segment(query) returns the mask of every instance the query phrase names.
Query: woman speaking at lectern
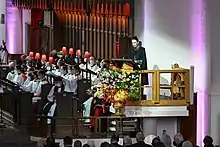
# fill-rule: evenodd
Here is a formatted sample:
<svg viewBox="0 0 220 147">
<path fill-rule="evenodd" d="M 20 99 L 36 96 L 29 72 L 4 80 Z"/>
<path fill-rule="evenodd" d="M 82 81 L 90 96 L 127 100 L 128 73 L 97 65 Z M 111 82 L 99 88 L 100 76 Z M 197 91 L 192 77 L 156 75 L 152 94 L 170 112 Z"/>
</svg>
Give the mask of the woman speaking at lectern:
<svg viewBox="0 0 220 147">
<path fill-rule="evenodd" d="M 139 39 L 135 36 L 136 37 L 133 37 L 131 41 L 132 41 L 132 48 L 130 52 L 130 59 L 131 59 L 136 63 L 138 64 L 141 70 L 145 70 L 149 69 L 147 67 L 147 59 L 145 51 L 145 48 L 140 45 L 140 43 Z M 150 84 L 148 82 L 148 74 L 146 73 L 147 74 L 142 74 L 141 81 L 142 82 L 141 85 L 144 86 L 142 85 L 146 85 Z M 142 89 L 142 95 L 143 93 L 143 87 Z M 142 98 L 143 100 L 143 95 Z"/>
</svg>

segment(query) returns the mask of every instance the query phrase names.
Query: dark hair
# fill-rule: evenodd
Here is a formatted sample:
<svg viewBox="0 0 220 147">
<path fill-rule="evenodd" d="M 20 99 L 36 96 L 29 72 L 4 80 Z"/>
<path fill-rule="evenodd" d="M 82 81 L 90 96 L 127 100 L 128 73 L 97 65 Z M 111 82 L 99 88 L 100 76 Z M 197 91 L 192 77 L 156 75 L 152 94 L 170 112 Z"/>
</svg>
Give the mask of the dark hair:
<svg viewBox="0 0 220 147">
<path fill-rule="evenodd" d="M 16 69 L 21 71 L 22 69 L 22 68 L 19 64 L 18 66 L 17 64 Z"/>
<path fill-rule="evenodd" d="M 50 147 L 54 145 L 55 143 L 55 138 L 51 137 L 48 137 L 47 140 L 47 146 Z"/>
<path fill-rule="evenodd" d="M 86 144 L 84 144 L 83 147 L 90 147 L 90 145 Z"/>
<path fill-rule="evenodd" d="M 206 144 L 212 144 L 213 142 L 213 140 L 211 136 L 205 136 L 204 140 L 203 138 L 203 143 Z"/>
<path fill-rule="evenodd" d="M 68 136 L 67 136 L 63 138 L 63 141 L 65 145 L 72 145 L 72 138 Z"/>
<path fill-rule="evenodd" d="M 63 70 L 67 71 L 68 69 L 69 68 L 65 65 L 63 65 Z"/>
<path fill-rule="evenodd" d="M 45 75 L 45 71 L 43 70 L 39 70 L 38 72 L 38 76 L 39 74 L 44 75 Z"/>
<path fill-rule="evenodd" d="M 155 137 L 152 141 L 152 146 L 155 146 L 156 143 L 161 142 L 161 141 L 159 137 Z"/>
<path fill-rule="evenodd" d="M 135 36 L 131 39 L 133 40 L 137 40 L 135 41 L 139 42 L 139 40 L 137 36 Z"/>
<path fill-rule="evenodd" d="M 114 133 L 111 137 L 111 140 L 116 140 L 118 143 L 119 139 L 119 136 L 118 136 L 115 134 Z"/>
<path fill-rule="evenodd" d="M 101 147 L 109 147 L 111 145 L 107 142 L 102 142 L 100 146 Z"/>
<path fill-rule="evenodd" d="M 74 147 L 82 147 L 82 142 L 80 140 L 76 140 L 74 143 Z"/>
<path fill-rule="evenodd" d="M 152 146 L 155 147 L 165 147 L 165 145 L 161 142 L 157 142 Z"/>
</svg>

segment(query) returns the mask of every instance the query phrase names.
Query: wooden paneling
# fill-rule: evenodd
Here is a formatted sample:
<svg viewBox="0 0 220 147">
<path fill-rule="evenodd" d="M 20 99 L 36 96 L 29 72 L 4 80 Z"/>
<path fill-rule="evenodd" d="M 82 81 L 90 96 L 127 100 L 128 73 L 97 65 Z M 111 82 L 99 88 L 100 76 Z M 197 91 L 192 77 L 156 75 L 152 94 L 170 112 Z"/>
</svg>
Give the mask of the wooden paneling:
<svg viewBox="0 0 220 147">
<path fill-rule="evenodd" d="M 196 131 L 197 133 L 196 129 L 197 115 L 197 94 L 195 94 L 194 97 L 194 104 L 189 106 L 189 116 L 187 117 L 180 118 L 180 131 L 183 135 L 186 140 L 190 140 L 193 144 L 195 147 L 196 145 Z"/>
</svg>

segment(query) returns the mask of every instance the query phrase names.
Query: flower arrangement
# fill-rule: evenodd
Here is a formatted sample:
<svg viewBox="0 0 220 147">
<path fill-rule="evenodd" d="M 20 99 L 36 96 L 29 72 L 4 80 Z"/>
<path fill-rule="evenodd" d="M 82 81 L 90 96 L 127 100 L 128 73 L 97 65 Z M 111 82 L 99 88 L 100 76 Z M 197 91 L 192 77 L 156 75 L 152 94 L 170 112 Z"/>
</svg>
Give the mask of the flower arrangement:
<svg viewBox="0 0 220 147">
<path fill-rule="evenodd" d="M 119 101 L 124 103 L 129 100 L 135 101 L 133 100 L 138 100 L 140 95 L 139 86 L 140 88 L 139 77 L 139 73 L 138 71 L 130 72 L 130 73 L 125 71 L 107 70 L 106 71 L 102 71 L 99 76 L 101 82 L 99 83 L 98 88 L 96 94 L 99 95 L 105 95 L 105 97 L 109 98 L 112 102 Z"/>
</svg>

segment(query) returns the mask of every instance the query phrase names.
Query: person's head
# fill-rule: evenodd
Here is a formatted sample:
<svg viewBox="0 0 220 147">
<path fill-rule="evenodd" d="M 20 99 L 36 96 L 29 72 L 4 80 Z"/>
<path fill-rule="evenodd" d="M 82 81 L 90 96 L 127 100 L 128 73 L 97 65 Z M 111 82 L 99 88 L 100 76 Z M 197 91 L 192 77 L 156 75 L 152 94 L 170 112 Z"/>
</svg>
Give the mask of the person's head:
<svg viewBox="0 0 220 147">
<path fill-rule="evenodd" d="M 15 66 L 15 63 L 14 62 L 10 62 L 9 65 L 10 70 L 14 70 Z"/>
<path fill-rule="evenodd" d="M 90 147 L 90 145 L 86 144 L 84 144 L 83 147 Z"/>
<path fill-rule="evenodd" d="M 86 143 L 91 147 L 95 147 L 95 144 L 94 140 L 90 140 Z"/>
<path fill-rule="evenodd" d="M 144 132 L 138 132 L 136 135 L 136 141 L 139 142 L 144 142 L 145 138 L 144 134 L 142 133 Z"/>
<path fill-rule="evenodd" d="M 82 147 L 82 142 L 80 140 L 76 140 L 74 143 L 74 147 Z"/>
<path fill-rule="evenodd" d="M 135 48 L 139 46 L 139 38 L 138 40 L 137 36 L 136 36 L 132 38 L 132 46 Z"/>
<path fill-rule="evenodd" d="M 63 83 L 62 77 L 58 76 L 59 77 L 55 77 L 54 82 L 54 83 L 56 87 L 60 87 L 64 84 Z"/>
<path fill-rule="evenodd" d="M 62 74 L 66 74 L 68 70 L 68 67 L 66 65 L 62 65 L 64 66 L 61 66 L 61 72 Z"/>
<path fill-rule="evenodd" d="M 72 139 L 72 138 L 68 136 L 67 136 L 63 138 L 63 141 L 64 147 L 72 147 L 72 142 L 73 144 Z M 82 146 L 77 146 L 80 147 Z"/>
<path fill-rule="evenodd" d="M 41 70 L 39 70 L 38 73 L 38 78 L 41 80 L 45 78 L 45 71 Z"/>
<path fill-rule="evenodd" d="M 111 137 L 110 141 L 112 142 L 110 143 L 118 143 L 119 141 L 119 136 L 118 136 L 115 134 L 114 133 Z"/>
<path fill-rule="evenodd" d="M 156 136 L 154 135 L 148 135 L 147 137 L 146 135 L 144 142 L 149 145 L 152 145 L 152 142 L 155 137 L 156 139 Z"/>
<path fill-rule="evenodd" d="M 50 147 L 54 145 L 55 143 L 55 139 L 52 137 L 48 137 L 46 143 L 47 141 L 47 146 Z"/>
<path fill-rule="evenodd" d="M 20 74 L 22 69 L 20 65 L 17 65 L 15 68 L 16 73 L 19 74 Z"/>
<path fill-rule="evenodd" d="M 178 134 L 174 135 L 174 138 L 173 145 L 176 146 L 185 140 L 184 139 L 184 138 L 182 134 L 180 133 L 176 133 Z"/>
<path fill-rule="evenodd" d="M 125 136 L 123 139 L 123 146 L 125 146 L 123 147 L 128 146 L 132 144 L 132 140 L 131 140 L 130 136 Z"/>
<path fill-rule="evenodd" d="M 193 144 L 189 141 L 184 141 L 182 145 L 182 147 L 193 147 Z"/>
<path fill-rule="evenodd" d="M 212 145 L 213 144 L 213 140 L 211 136 L 205 136 L 205 138 L 203 140 L 204 145 Z"/>
<path fill-rule="evenodd" d="M 161 142 L 156 142 L 153 147 L 165 147 L 165 145 Z"/>
<path fill-rule="evenodd" d="M 101 147 L 109 147 L 111 145 L 107 142 L 102 142 L 100 146 Z"/>
<path fill-rule="evenodd" d="M 161 141 L 159 137 L 155 137 L 152 141 L 152 146 L 154 147 L 156 143 L 157 144 L 158 142 L 162 142 Z"/>
<path fill-rule="evenodd" d="M 36 71 L 34 71 L 32 72 L 34 79 L 38 79 L 38 72 Z"/>
<path fill-rule="evenodd" d="M 94 65 L 96 62 L 94 57 L 90 57 L 89 62 L 90 65 Z"/>
<path fill-rule="evenodd" d="M 23 54 L 22 56 L 21 54 L 21 59 L 22 61 L 26 61 L 26 58 L 27 56 Z"/>
</svg>

